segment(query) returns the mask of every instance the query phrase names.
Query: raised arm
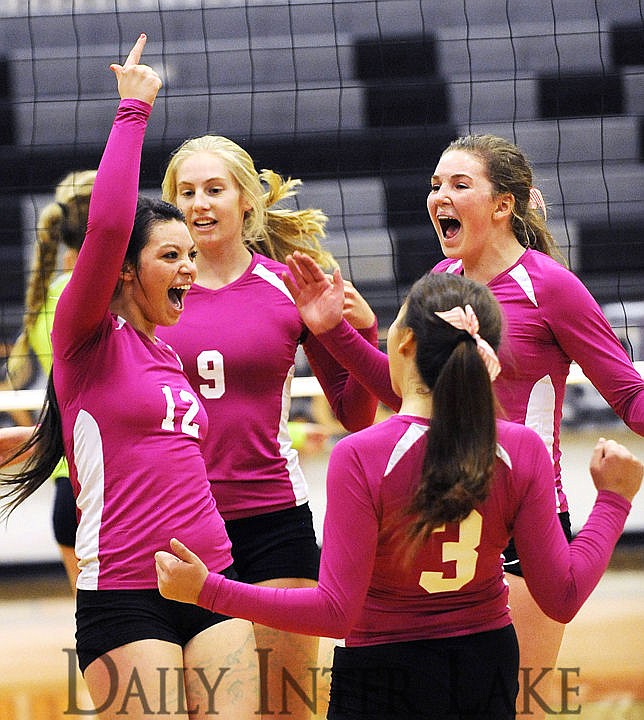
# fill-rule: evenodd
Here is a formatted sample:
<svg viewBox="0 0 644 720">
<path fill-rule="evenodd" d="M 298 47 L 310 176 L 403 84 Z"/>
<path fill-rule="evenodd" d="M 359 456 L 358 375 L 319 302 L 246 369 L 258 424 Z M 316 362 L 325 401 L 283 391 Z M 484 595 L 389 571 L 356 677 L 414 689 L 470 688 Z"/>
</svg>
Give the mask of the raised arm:
<svg viewBox="0 0 644 720">
<path fill-rule="evenodd" d="M 372 424 L 377 410 L 378 398 L 371 392 L 350 372 L 339 363 L 314 334 L 310 332 L 303 346 L 310 365 L 321 386 L 334 414 L 346 429 L 353 432 L 360 430 Z M 345 279 L 342 283 L 343 291 L 343 305 L 341 314 L 371 346 L 378 348 L 378 329 L 375 315 L 368 304 L 354 286 Z"/>
<path fill-rule="evenodd" d="M 398 411 L 401 400 L 394 392 L 391 386 L 387 356 L 377 348 L 377 343 L 371 342 L 354 329 L 345 318 L 345 287 L 338 269 L 330 279 L 309 256 L 297 252 L 286 260 L 290 273 L 283 276 L 284 281 L 292 295 L 306 325 L 333 358 L 365 389 L 391 408 Z"/>
<path fill-rule="evenodd" d="M 348 431 L 353 432 L 363 429 L 373 423 L 377 409 L 378 399 L 370 390 L 361 383 L 354 373 L 344 368 L 315 335 L 309 335 L 303 345 L 309 365 L 317 378 L 334 415 Z M 368 346 L 373 347 L 378 343 L 376 326 L 355 332 Z"/>
<path fill-rule="evenodd" d="M 110 66 L 116 77 L 121 101 L 98 170 L 91 197 L 87 233 L 71 278 L 59 300 L 53 326 L 52 339 L 60 352 L 71 354 L 94 334 L 108 312 L 111 299 L 116 288 L 133 225 L 137 201 L 141 150 L 148 117 L 161 83 L 160 78 L 154 70 L 139 63 L 146 41 L 145 35 L 140 35 L 123 65 L 114 64 Z"/>
<path fill-rule="evenodd" d="M 644 435 L 644 381 L 627 354 L 598 304 L 587 289 L 574 275 L 566 272 L 568 282 L 564 292 L 557 293 L 557 304 L 552 306 L 552 311 L 546 318 L 558 342 L 567 355 L 579 365 L 589 380 L 628 427 L 639 435 Z"/>
<path fill-rule="evenodd" d="M 615 442 L 600 439 L 593 452 L 590 468 L 598 493 L 594 507 L 585 525 L 570 544 L 566 540 L 555 512 L 550 481 L 529 483 L 533 488 L 540 484 L 540 489 L 524 499 L 514 527 L 514 538 L 529 590 L 543 611 L 552 618 L 563 623 L 569 622 L 582 606 L 605 572 L 631 507 L 631 501 L 641 486 L 643 469 L 642 463 L 624 447 Z M 543 473 L 547 475 L 547 464 L 542 464 Z"/>
<path fill-rule="evenodd" d="M 156 553 L 156 561 L 160 592 L 167 598 L 198 604 L 208 609 L 255 621 L 278 629 L 310 635 L 341 638 L 346 636 L 354 624 L 363 606 L 373 570 L 378 534 L 378 521 L 371 497 L 360 481 L 361 471 L 359 464 L 345 444 L 337 444 L 331 456 L 328 471 L 328 500 L 325 520 L 319 584 L 316 588 L 271 588 L 232 581 L 219 574 L 209 573 L 198 557 L 176 542 L 170 544 L 175 555 L 164 552 Z"/>
</svg>

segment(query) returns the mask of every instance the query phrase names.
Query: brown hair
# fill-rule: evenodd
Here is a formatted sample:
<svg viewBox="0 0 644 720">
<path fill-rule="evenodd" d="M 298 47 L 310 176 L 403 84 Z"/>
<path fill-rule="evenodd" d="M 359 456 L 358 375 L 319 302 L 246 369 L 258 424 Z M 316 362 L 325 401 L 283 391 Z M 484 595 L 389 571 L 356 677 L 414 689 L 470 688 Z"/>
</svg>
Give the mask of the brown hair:
<svg viewBox="0 0 644 720">
<path fill-rule="evenodd" d="M 548 228 L 545 217 L 538 209 L 531 206 L 530 199 L 530 192 L 533 186 L 533 174 L 531 165 L 522 151 L 514 144 L 498 136 L 488 134 L 474 135 L 461 136 L 451 142 L 442 154 L 455 150 L 461 150 L 476 156 L 485 164 L 489 178 L 497 194 L 510 193 L 514 199 L 511 224 L 514 235 L 523 246 L 536 249 L 552 257 L 565 266 L 567 264 Z"/>
<path fill-rule="evenodd" d="M 459 306 L 471 305 L 479 320 L 480 334 L 496 351 L 500 343 L 502 327 L 502 315 L 497 301 L 487 287 L 463 276 L 445 273 L 427 274 L 413 285 L 407 298 L 403 325 L 412 329 L 416 340 L 416 363 L 423 380 L 432 393 L 432 414 L 421 478 L 408 513 L 411 520 L 407 529 L 411 552 L 422 544 L 434 529 L 445 523 L 463 520 L 488 494 L 496 457 L 496 402 L 489 373 L 478 351 L 476 342 L 467 331 L 457 329 L 435 314 Z"/>
</svg>

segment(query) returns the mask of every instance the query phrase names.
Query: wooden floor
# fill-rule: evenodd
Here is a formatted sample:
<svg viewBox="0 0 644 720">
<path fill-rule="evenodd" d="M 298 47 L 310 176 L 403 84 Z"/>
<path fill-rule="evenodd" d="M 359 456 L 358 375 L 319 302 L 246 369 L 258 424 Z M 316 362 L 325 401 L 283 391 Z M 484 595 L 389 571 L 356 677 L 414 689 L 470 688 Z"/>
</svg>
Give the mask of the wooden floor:
<svg viewBox="0 0 644 720">
<path fill-rule="evenodd" d="M 567 629 L 558 667 L 568 668 L 568 708 L 575 712 L 551 716 L 560 720 L 644 720 L 644 548 L 636 547 L 617 552 L 609 570 L 594 593 Z M 62 573 L 49 573 L 44 575 L 0 577 L 0 630 L 2 642 L 0 657 L 0 720 L 64 720 L 87 716 L 91 706 L 74 664 L 74 607 Z M 323 640 L 320 656 L 320 667 L 329 667 L 332 648 L 331 641 Z M 319 691 L 318 718 L 324 718 L 324 699 L 329 688 L 323 687 Z M 529 720 L 530 714 L 521 714 L 519 718 Z"/>
<path fill-rule="evenodd" d="M 92 717 L 89 700 L 74 664 L 74 605 L 61 567 L 48 565 L 50 572 L 25 574 L 24 567 L 37 567 L 28 561 L 36 549 L 38 558 L 48 549 L 48 562 L 56 562 L 57 552 L 49 524 L 51 500 L 44 489 L 30 498 L 31 509 L 13 514 L 8 527 L 0 527 L 0 720 L 73 720 L 80 717 Z M 567 628 L 558 666 L 568 669 L 568 708 L 576 712 L 553 715 L 551 720 L 644 720 L 644 543 L 618 547 L 609 571 L 581 611 Z M 593 429 L 561 435 L 565 448 L 567 491 L 577 519 L 584 518 L 594 499 L 594 491 L 587 475 L 588 460 L 597 437 L 601 434 L 624 443 L 640 457 L 644 457 L 644 439 L 620 428 L 612 427 L 606 430 Z M 303 468 L 309 481 L 314 519 L 319 538 L 324 514 L 327 451 L 303 459 Z M 642 490 L 634 504 L 630 520 L 640 538 L 644 527 L 644 494 Z M 317 696 L 317 718 L 324 718 L 328 686 L 321 681 Z M 324 639 L 320 653 L 319 668 L 330 667 L 333 643 Z M 3 562 L 4 557 L 23 564 L 22 572 L 14 573 Z M 275 707 L 275 717 L 289 717 Z M 530 720 L 531 714 L 522 713 L 518 720 Z"/>
</svg>

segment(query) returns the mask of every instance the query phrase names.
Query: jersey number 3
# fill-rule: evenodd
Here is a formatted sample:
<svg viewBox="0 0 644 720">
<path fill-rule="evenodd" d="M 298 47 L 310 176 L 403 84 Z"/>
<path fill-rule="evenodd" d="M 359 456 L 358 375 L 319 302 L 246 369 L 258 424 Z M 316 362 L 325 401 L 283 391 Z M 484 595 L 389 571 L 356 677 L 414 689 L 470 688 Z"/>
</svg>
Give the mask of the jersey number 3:
<svg viewBox="0 0 644 720">
<path fill-rule="evenodd" d="M 474 578 L 478 556 L 477 549 L 480 543 L 482 531 L 482 516 L 474 509 L 468 517 L 459 523 L 459 541 L 447 541 L 442 544 L 442 562 L 456 561 L 455 577 L 445 577 L 443 572 L 425 571 L 421 573 L 419 584 L 426 592 L 431 593 L 457 591 Z M 444 531 L 446 525 L 442 525 L 432 532 L 439 532 Z"/>
</svg>

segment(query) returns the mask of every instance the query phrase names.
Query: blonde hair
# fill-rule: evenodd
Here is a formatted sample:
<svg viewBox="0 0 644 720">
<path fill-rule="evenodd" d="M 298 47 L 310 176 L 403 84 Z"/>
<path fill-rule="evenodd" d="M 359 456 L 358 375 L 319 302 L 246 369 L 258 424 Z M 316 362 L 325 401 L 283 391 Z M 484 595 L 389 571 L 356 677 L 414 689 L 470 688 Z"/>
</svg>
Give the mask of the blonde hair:
<svg viewBox="0 0 644 720">
<path fill-rule="evenodd" d="M 40 213 L 37 223 L 37 237 L 28 286 L 26 290 L 22 329 L 14 345 L 7 361 L 7 375 L 11 387 L 18 389 L 25 387 L 31 374 L 29 333 L 33 327 L 46 300 L 52 277 L 56 268 L 58 251 L 61 244 L 76 251 L 80 250 L 86 232 L 90 198 L 97 170 L 72 171 L 62 179 L 56 188 L 53 201 L 47 204 Z"/>
<path fill-rule="evenodd" d="M 443 153 L 455 150 L 465 151 L 479 158 L 486 167 L 489 179 L 497 194 L 510 193 L 514 199 L 511 224 L 514 235 L 522 246 L 536 249 L 554 258 L 563 265 L 567 264 L 548 228 L 544 214 L 531 203 L 530 191 L 533 187 L 533 178 L 532 167 L 523 152 L 514 144 L 498 136 L 488 134 L 474 135 L 461 136 L 450 143 Z"/>
<path fill-rule="evenodd" d="M 243 240 L 249 248 L 281 262 L 296 250 L 306 253 L 325 269 L 335 268 L 336 263 L 331 253 L 323 248 L 320 241 L 324 238 L 327 217 L 320 209 L 310 208 L 299 210 L 275 207 L 277 203 L 295 195 L 302 181 L 298 179 L 285 179 L 272 170 L 264 169 L 258 173 L 251 156 L 241 147 L 231 140 L 222 136 L 207 135 L 187 140 L 173 152 L 166 169 L 162 184 L 162 197 L 165 201 L 177 204 L 177 172 L 180 165 L 186 158 L 194 154 L 207 153 L 220 157 L 237 183 L 244 199 L 251 207 L 244 219 Z"/>
</svg>

